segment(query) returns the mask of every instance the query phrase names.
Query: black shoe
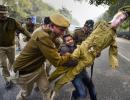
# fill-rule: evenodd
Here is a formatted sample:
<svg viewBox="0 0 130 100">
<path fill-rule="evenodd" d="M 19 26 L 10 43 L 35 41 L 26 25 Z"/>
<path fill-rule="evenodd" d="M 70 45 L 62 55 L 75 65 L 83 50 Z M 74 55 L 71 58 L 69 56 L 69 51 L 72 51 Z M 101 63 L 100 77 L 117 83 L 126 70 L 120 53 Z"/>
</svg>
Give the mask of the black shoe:
<svg viewBox="0 0 130 100">
<path fill-rule="evenodd" d="M 13 82 L 11 81 L 7 81 L 5 85 L 5 89 L 11 89 L 13 86 Z"/>
</svg>

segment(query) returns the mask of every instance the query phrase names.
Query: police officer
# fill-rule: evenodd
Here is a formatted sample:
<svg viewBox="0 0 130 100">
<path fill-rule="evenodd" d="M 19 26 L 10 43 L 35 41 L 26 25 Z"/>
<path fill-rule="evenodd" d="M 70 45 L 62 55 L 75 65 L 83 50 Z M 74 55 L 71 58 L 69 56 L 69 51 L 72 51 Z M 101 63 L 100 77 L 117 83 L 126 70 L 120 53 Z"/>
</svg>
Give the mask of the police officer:
<svg viewBox="0 0 130 100">
<path fill-rule="evenodd" d="M 25 20 L 27 20 L 25 27 L 25 29 L 31 33 L 33 33 L 33 32 L 35 28 L 35 24 L 31 22 L 33 21 L 32 20 L 31 17 L 29 17 Z"/>
<path fill-rule="evenodd" d="M 57 37 L 61 36 L 68 27 L 70 23 L 63 15 L 59 14 L 55 14 L 50 16 L 51 23 L 48 25 L 50 26 L 48 29 L 44 28 L 44 26 L 39 27 L 33 34 L 31 38 L 23 50 L 20 54 L 16 59 L 13 66 L 15 74 L 13 75 L 12 76 L 13 81 L 17 83 L 20 87 L 20 91 L 16 99 L 19 100 L 23 100 L 31 93 L 34 83 L 37 83 L 37 87 L 38 86 L 44 100 L 50 100 L 49 96 L 50 90 L 49 85 L 46 74 L 44 69 L 44 65 L 43 63 L 46 59 L 55 66 L 60 66 L 65 62 L 71 60 L 70 55 L 62 56 L 60 56 L 54 42 Z"/>
<path fill-rule="evenodd" d="M 29 38 L 31 37 L 30 33 L 28 32 L 23 28 L 21 26 L 15 19 L 8 17 L 7 18 L 8 11 L 7 7 L 3 5 L 0 5 L 0 65 L 3 69 L 2 72 L 2 76 L 3 74 L 6 83 L 5 88 L 7 89 L 11 88 L 12 84 L 12 83 L 9 78 L 10 74 L 9 76 L 9 69 L 10 71 L 15 58 L 15 34 L 16 30 L 18 30 L 22 32 L 24 34 Z M 9 62 L 7 66 L 7 58 Z"/>
<path fill-rule="evenodd" d="M 93 29 L 94 23 L 94 21 L 90 19 L 88 20 L 87 20 L 82 28 L 75 29 L 74 32 L 73 36 L 76 44 L 81 44 L 82 40 L 83 41 L 89 36 Z"/>
<path fill-rule="evenodd" d="M 101 21 L 97 24 L 96 24 L 95 28 L 89 37 L 84 41 L 82 43 L 77 49 L 76 48 L 72 54 L 72 57 L 79 59 L 78 65 L 76 67 L 70 68 L 69 69 L 64 76 L 59 79 L 56 83 L 54 90 L 57 91 L 65 84 L 74 79 L 75 75 L 79 74 L 84 68 L 88 67 L 92 64 L 99 53 L 101 53 L 102 50 L 110 46 L 109 50 L 109 54 L 110 64 L 112 67 L 114 69 L 118 67 L 117 50 L 116 39 L 115 41 L 116 35 L 116 31 L 117 27 L 123 23 L 128 17 L 130 12 L 130 6 L 127 6 L 126 8 L 122 10 L 122 9 L 118 12 L 117 13 L 110 22 L 102 21 Z"/>
</svg>

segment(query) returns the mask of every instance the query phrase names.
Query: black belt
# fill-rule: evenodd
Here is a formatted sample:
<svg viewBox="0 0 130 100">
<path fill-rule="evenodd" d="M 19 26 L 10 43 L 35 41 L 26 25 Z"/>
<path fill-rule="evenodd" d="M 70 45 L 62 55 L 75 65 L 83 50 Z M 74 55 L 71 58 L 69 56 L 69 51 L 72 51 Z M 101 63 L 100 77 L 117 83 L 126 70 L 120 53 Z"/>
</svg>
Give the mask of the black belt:
<svg viewBox="0 0 130 100">
<path fill-rule="evenodd" d="M 31 70 L 21 70 L 19 71 L 19 75 L 23 75 L 31 73 L 39 69 L 39 67 L 37 68 L 35 68 Z M 16 73 L 17 71 L 18 70 L 13 71 Z"/>
</svg>

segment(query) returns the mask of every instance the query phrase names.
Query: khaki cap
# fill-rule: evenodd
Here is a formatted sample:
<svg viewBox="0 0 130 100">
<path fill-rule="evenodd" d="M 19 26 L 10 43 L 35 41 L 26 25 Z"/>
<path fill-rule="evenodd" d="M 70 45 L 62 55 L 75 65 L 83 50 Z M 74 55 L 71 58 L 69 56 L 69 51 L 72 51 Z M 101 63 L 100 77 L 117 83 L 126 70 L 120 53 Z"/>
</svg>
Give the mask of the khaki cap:
<svg viewBox="0 0 130 100">
<path fill-rule="evenodd" d="M 129 17 L 130 15 L 130 5 L 126 5 L 128 6 L 124 6 L 119 9 L 119 11 L 123 11 L 127 13 Z"/>
<path fill-rule="evenodd" d="M 58 26 L 67 28 L 68 26 L 69 28 L 70 22 L 67 18 L 60 14 L 54 14 L 50 16 L 50 18 L 51 22 Z"/>
<path fill-rule="evenodd" d="M 8 8 L 6 6 L 2 5 L 0 5 L 0 13 L 6 14 L 7 12 L 8 14 Z"/>
</svg>

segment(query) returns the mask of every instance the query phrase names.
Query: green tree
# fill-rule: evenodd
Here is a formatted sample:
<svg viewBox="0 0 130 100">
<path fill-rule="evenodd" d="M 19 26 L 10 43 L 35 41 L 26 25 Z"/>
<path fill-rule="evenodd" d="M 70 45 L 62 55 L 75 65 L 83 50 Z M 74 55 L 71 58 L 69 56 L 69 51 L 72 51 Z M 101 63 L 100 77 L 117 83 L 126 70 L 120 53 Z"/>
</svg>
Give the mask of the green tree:
<svg viewBox="0 0 130 100">
<path fill-rule="evenodd" d="M 116 14 L 118 10 L 122 7 L 126 5 L 129 5 L 130 4 L 130 0 L 118 0 L 118 2 L 116 4 L 110 5 L 108 10 L 103 14 L 104 15 L 100 17 L 100 19 L 104 19 L 105 20 L 110 21 L 115 14 L 115 12 Z M 119 30 L 124 29 L 128 29 L 126 28 L 130 27 L 130 22 L 129 21 L 130 19 L 128 19 L 124 22 L 126 23 L 123 23 L 121 27 L 120 26 Z M 130 31 L 130 28 L 129 29 Z"/>
<path fill-rule="evenodd" d="M 114 4 L 118 2 L 118 0 L 73 0 L 76 1 L 82 2 L 83 1 L 87 1 L 91 4 L 93 4 L 97 6 L 102 4 L 109 5 Z"/>
<path fill-rule="evenodd" d="M 60 9 L 59 8 L 59 12 L 71 20 L 72 18 L 71 10 L 70 12 L 67 8 L 63 7 Z"/>
<path fill-rule="evenodd" d="M 40 22 L 43 17 L 48 16 L 51 14 L 56 13 L 54 12 L 59 12 L 57 11 L 52 7 L 45 3 L 41 0 L 1 0 L 1 3 L 7 5 L 9 8 L 9 15 L 14 18 L 20 20 L 21 18 L 21 20 L 34 15 L 35 17 L 36 15 L 39 22 Z"/>
</svg>

